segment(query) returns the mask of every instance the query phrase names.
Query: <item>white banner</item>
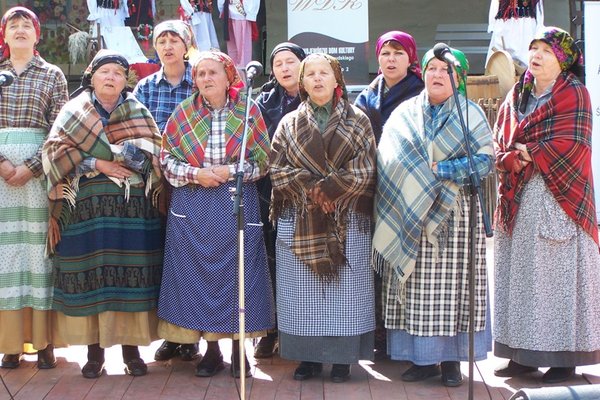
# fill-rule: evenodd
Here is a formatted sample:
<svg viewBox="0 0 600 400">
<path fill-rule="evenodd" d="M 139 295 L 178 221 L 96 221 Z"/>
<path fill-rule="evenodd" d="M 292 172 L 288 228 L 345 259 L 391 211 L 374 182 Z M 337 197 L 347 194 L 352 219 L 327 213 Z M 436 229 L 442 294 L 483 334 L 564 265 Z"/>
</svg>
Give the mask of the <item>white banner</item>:
<svg viewBox="0 0 600 400">
<path fill-rule="evenodd" d="M 345 79 L 347 84 L 368 84 L 368 42 L 369 38 L 368 19 L 368 0 L 288 0 L 287 10 L 288 14 L 288 36 L 289 40 L 303 47 L 307 54 L 316 53 L 327 53 L 337 58 L 342 65 Z"/>
<path fill-rule="evenodd" d="M 584 1 L 584 14 L 586 23 L 584 35 L 585 45 L 585 69 L 586 85 L 591 97 L 593 116 L 592 162 L 593 168 L 595 192 L 595 199 L 597 216 L 600 222 L 600 188 L 598 184 L 600 181 L 600 80 L 600 51 L 598 51 L 597 38 L 600 37 L 600 24 L 596 23 L 592 23 L 592 21 L 600 21 L 600 2 L 594 1 Z"/>
</svg>

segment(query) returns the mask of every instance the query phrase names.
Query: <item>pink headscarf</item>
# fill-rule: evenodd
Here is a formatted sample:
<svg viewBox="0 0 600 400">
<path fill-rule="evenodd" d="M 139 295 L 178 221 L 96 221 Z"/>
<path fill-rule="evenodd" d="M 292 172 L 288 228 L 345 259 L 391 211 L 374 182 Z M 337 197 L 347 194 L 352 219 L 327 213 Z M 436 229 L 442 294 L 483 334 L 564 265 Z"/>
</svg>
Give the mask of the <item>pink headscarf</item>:
<svg viewBox="0 0 600 400">
<path fill-rule="evenodd" d="M 19 17 L 23 17 L 31 20 L 34 26 L 36 33 L 36 45 L 39 40 L 41 32 L 40 23 L 37 15 L 25 7 L 18 6 L 9 9 L 2 18 L 0 25 L 0 54 L 1 58 L 6 58 L 10 57 L 10 48 L 6 43 L 4 39 L 4 34 L 8 21 L 14 18 Z M 34 47 L 34 54 L 39 56 L 39 53 Z"/>
<path fill-rule="evenodd" d="M 420 78 L 422 77 L 417 52 L 416 42 L 410 34 L 400 31 L 390 31 L 385 33 L 379 37 L 376 43 L 376 56 L 379 57 L 382 47 L 390 41 L 394 41 L 400 44 L 408 54 L 410 64 L 408 69 Z"/>
<path fill-rule="evenodd" d="M 194 82 L 194 89 L 197 90 L 195 83 L 198 66 L 201 61 L 209 59 L 221 63 L 224 67 L 229 83 L 228 95 L 232 101 L 237 100 L 240 90 L 245 86 L 232 59 L 226 54 L 219 51 L 212 51 L 204 51 L 199 53 L 198 57 L 194 59 L 194 65 L 192 71 L 192 75 Z"/>
</svg>

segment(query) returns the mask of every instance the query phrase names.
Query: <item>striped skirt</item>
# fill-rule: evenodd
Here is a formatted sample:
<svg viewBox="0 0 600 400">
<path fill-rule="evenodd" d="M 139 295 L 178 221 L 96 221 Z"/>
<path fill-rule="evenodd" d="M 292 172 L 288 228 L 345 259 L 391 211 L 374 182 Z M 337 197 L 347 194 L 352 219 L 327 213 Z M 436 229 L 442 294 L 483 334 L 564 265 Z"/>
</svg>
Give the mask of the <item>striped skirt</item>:
<svg viewBox="0 0 600 400">
<path fill-rule="evenodd" d="M 156 308 L 161 279 L 164 237 L 163 224 L 157 210 L 146 196 L 143 187 L 131 187 L 129 201 L 125 200 L 123 188 L 116 185 L 101 173 L 96 178 L 81 178 L 75 207 L 70 214 L 70 220 L 61 235 L 61 240 L 57 246 L 54 262 L 55 271 L 54 308 L 68 316 L 78 317 L 98 314 L 105 311 L 132 312 L 148 311 Z"/>
<path fill-rule="evenodd" d="M 51 264 L 44 254 L 47 231 L 48 205 L 44 176 L 37 178 L 33 178 L 23 186 L 18 187 L 10 186 L 0 178 L 0 310 L 18 310 L 28 307 L 38 310 L 50 310 L 52 302 Z M 45 139 L 46 131 L 41 129 L 16 129 L 11 128 L 0 130 L 0 153 L 15 166 L 22 165 L 24 161 L 33 156 Z"/>
</svg>

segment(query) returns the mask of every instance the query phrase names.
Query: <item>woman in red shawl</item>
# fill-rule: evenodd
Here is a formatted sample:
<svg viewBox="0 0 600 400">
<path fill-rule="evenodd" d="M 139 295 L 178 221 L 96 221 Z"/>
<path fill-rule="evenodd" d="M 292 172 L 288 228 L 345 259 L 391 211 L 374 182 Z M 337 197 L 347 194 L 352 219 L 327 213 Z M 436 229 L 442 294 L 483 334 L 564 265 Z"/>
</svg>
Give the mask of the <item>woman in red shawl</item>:
<svg viewBox="0 0 600 400">
<path fill-rule="evenodd" d="M 509 363 L 494 371 L 497 376 L 507 377 L 537 371 L 538 367 L 550 367 L 543 377 L 545 383 L 562 382 L 572 377 L 576 366 L 600 363 L 600 259 L 591 165 L 592 111 L 588 91 L 572 71 L 581 60 L 580 52 L 569 33 L 557 28 L 548 27 L 529 44 L 529 68 L 509 94 L 500 110 L 495 130 L 496 164 L 499 174 L 499 202 L 496 214 L 495 321 L 495 356 L 509 359 Z"/>
</svg>

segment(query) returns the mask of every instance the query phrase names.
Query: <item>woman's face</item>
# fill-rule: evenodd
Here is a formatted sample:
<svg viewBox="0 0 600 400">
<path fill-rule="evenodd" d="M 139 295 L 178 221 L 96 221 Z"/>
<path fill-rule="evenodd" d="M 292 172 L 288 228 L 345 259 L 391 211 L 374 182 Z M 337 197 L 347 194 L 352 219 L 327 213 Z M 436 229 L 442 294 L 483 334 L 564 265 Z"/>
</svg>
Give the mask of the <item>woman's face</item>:
<svg viewBox="0 0 600 400">
<path fill-rule="evenodd" d="M 98 70 L 92 75 L 91 82 L 94 91 L 99 98 L 115 101 L 125 88 L 127 79 L 125 70 L 121 65 L 114 63 L 107 63 L 98 68 Z"/>
<path fill-rule="evenodd" d="M 229 86 L 229 81 L 223 64 L 217 61 L 210 59 L 206 59 L 201 61 L 200 61 L 196 68 L 195 83 L 200 93 L 211 105 L 215 106 L 224 104 Z"/>
<path fill-rule="evenodd" d="M 387 86 L 391 87 L 402 80 L 407 74 L 410 63 L 408 54 L 401 45 L 395 42 L 387 42 L 381 49 L 378 59 L 379 66 L 385 80 Z"/>
<path fill-rule="evenodd" d="M 25 50 L 33 50 L 37 42 L 37 37 L 34 23 L 31 19 L 20 16 L 16 16 L 8 21 L 6 25 L 6 30 L 4 33 L 6 42 L 11 50 L 14 51 L 18 49 Z"/>
<path fill-rule="evenodd" d="M 552 81 L 556 79 L 561 72 L 561 68 L 557 58 L 550 45 L 542 41 L 538 40 L 538 41 L 533 42 L 529 51 L 529 70 L 536 79 L 543 81 Z"/>
<path fill-rule="evenodd" d="M 329 62 L 324 58 L 318 57 L 305 64 L 304 70 L 304 74 L 302 83 L 310 98 L 314 103 L 320 106 L 324 105 L 333 99 L 335 89 L 338 85 L 333 70 Z"/>
<path fill-rule="evenodd" d="M 294 93 L 298 92 L 298 82 L 300 61 L 294 53 L 288 50 L 284 50 L 275 54 L 273 61 L 273 73 L 277 81 L 287 92 Z"/>
<path fill-rule="evenodd" d="M 155 49 L 162 64 L 167 65 L 179 64 L 184 62 L 184 56 L 187 51 L 186 46 L 181 37 L 176 34 L 168 31 L 164 33 L 156 40 Z"/>
<path fill-rule="evenodd" d="M 425 86 L 430 103 L 435 105 L 442 103 L 452 96 L 453 92 L 448 72 L 448 68 L 446 62 L 433 58 L 427 65 L 425 71 Z M 454 81 L 458 87 L 458 80 L 456 71 L 453 71 Z"/>
</svg>

